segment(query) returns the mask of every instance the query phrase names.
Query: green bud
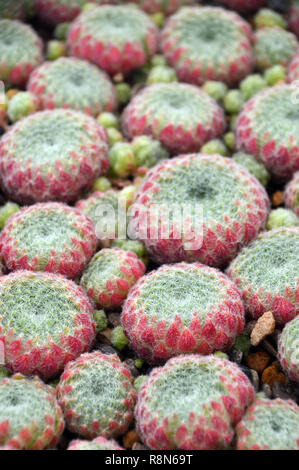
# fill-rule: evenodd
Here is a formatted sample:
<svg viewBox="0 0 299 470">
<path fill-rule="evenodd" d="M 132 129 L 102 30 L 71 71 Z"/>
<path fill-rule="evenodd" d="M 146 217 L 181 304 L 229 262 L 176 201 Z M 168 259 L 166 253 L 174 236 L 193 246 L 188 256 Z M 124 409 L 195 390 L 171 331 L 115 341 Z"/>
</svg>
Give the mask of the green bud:
<svg viewBox="0 0 299 470">
<path fill-rule="evenodd" d="M 96 332 L 98 332 L 102 331 L 107 328 L 107 319 L 104 310 L 94 310 L 93 313 L 93 318 L 95 322 L 96 326 Z"/>
<path fill-rule="evenodd" d="M 122 350 L 127 346 L 129 342 L 123 331 L 123 329 L 121 326 L 117 326 L 112 330 L 111 341 L 112 345 L 117 348 L 117 349 Z"/>
<path fill-rule="evenodd" d="M 0 208 L 0 227 L 1 231 L 3 229 L 8 218 L 12 215 L 20 210 L 20 208 L 18 204 L 11 202 L 7 202 L 5 205 Z"/>
<path fill-rule="evenodd" d="M 240 84 L 240 88 L 243 94 L 245 101 L 247 101 L 255 95 L 262 90 L 267 87 L 267 83 L 263 77 L 261 75 L 257 74 L 253 74 L 246 77 Z"/>
<path fill-rule="evenodd" d="M 244 99 L 243 95 L 241 91 L 236 89 L 237 90 L 232 90 L 228 92 L 226 96 L 224 97 L 223 104 L 226 111 L 230 114 L 238 114 L 241 109 L 244 103 Z"/>
</svg>

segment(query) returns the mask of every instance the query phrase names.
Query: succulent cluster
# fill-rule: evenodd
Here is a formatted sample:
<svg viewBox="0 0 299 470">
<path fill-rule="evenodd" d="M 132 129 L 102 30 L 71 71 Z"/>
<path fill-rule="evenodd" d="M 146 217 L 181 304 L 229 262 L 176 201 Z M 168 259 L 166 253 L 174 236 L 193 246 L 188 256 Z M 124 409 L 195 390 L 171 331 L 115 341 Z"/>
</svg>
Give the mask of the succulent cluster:
<svg viewBox="0 0 299 470">
<path fill-rule="evenodd" d="M 36 33 L 30 26 L 15 20 L 0 19 L 0 80 L 12 85 L 21 87 L 25 85 L 32 70 L 40 64 L 43 60 L 42 53 L 42 42 Z"/>
<path fill-rule="evenodd" d="M 87 266 L 81 278 L 81 285 L 88 295 L 99 307 L 110 308 L 115 308 L 120 307 L 126 298 L 130 289 L 145 272 L 145 266 L 135 253 L 125 251 L 118 248 L 107 248 L 100 251 L 95 255 Z"/>
<path fill-rule="evenodd" d="M 170 263 L 182 261 L 197 261 L 212 266 L 223 266 L 235 256 L 243 245 L 248 244 L 264 226 L 267 218 L 269 202 L 265 191 L 258 181 L 239 165 L 218 155 L 190 154 L 162 162 L 148 172 L 144 181 L 138 190 L 135 200 L 137 209 L 132 216 L 130 227 L 132 237 L 143 240 L 148 253 L 157 264 Z M 186 208 L 187 216 L 183 213 Z"/>
<path fill-rule="evenodd" d="M 67 450 L 81 451 L 110 450 L 124 450 L 115 440 L 111 439 L 110 440 L 106 439 L 105 438 L 100 436 L 90 441 L 84 440 L 75 440 L 71 441 L 69 445 Z"/>
<path fill-rule="evenodd" d="M 82 190 L 91 186 L 96 177 L 107 171 L 108 166 L 107 153 L 108 149 L 105 131 L 94 119 L 78 111 L 57 109 L 59 110 L 42 111 L 29 116 L 16 123 L 3 137 L 0 142 L 0 164 L 1 174 L 0 178 L 2 186 L 11 198 L 23 204 L 53 200 L 70 201 L 76 198 Z"/>
<path fill-rule="evenodd" d="M 298 217 L 299 217 L 299 172 L 296 172 L 291 180 L 286 187 L 284 193 L 284 199 L 286 207 L 287 207 L 293 210 Z"/>
<path fill-rule="evenodd" d="M 109 439 L 125 432 L 132 421 L 137 395 L 133 387 L 133 379 L 128 368 L 114 355 L 104 355 L 97 351 L 89 354 L 83 354 L 75 361 L 68 364 L 61 377 L 57 390 L 58 401 L 63 411 L 67 427 L 71 431 L 83 437 L 90 439 L 100 436 Z"/>
<path fill-rule="evenodd" d="M 165 265 L 143 277 L 134 285 L 123 307 L 121 320 L 125 333 L 130 341 L 130 346 L 143 358 L 152 363 L 162 363 L 171 357 L 183 354 L 197 353 L 206 355 L 218 350 L 226 350 L 230 348 L 236 337 L 244 328 L 244 314 L 243 303 L 238 291 L 230 280 L 218 270 L 199 264 L 182 264 Z"/>
<path fill-rule="evenodd" d="M 264 312 L 271 311 L 273 314 L 278 324 L 282 325 L 293 319 L 299 312 L 298 294 L 299 284 L 298 270 L 299 256 L 299 227 L 289 228 L 281 228 L 260 234 L 249 246 L 244 248 L 240 253 L 232 262 L 228 270 L 228 275 L 237 285 L 242 294 L 248 315 L 255 319 L 261 316 Z"/>
<path fill-rule="evenodd" d="M 129 5 L 119 6 L 111 6 L 107 5 L 84 12 L 73 22 L 68 32 L 68 48 L 70 55 L 85 59 L 97 65 L 102 69 L 111 74 L 115 74 L 119 72 L 127 73 L 136 68 L 143 66 L 150 57 L 156 52 L 158 43 L 158 29 L 148 16 L 140 10 Z"/>
<path fill-rule="evenodd" d="M 0 0 L 0 450 L 165 450 L 299 450 L 299 95 L 299 0 Z"/>
<path fill-rule="evenodd" d="M 74 359 L 90 347 L 94 338 L 95 326 L 92 315 L 92 306 L 81 288 L 71 281 L 59 275 L 44 273 L 35 273 L 28 271 L 19 271 L 0 278 L 0 333 L 5 353 L 5 363 L 10 370 L 28 375 L 38 374 L 44 379 L 58 375 L 63 369 L 67 362 Z"/>
<path fill-rule="evenodd" d="M 253 35 L 254 51 L 258 69 L 263 70 L 277 64 L 287 66 L 298 48 L 299 44 L 295 35 L 279 27 L 273 27 L 269 28 L 261 28 Z"/>
<path fill-rule="evenodd" d="M 94 253 L 96 246 L 96 236 L 91 221 L 77 210 L 61 203 L 49 203 L 37 204 L 20 210 L 10 218 L 0 236 L 0 251 L 6 266 L 11 271 L 23 269 L 35 271 L 45 271 L 64 275 L 70 279 L 79 276 Z"/>
<path fill-rule="evenodd" d="M 170 84 L 157 84 L 147 87 L 134 97 L 123 113 L 122 120 L 122 127 L 125 135 L 131 138 L 144 134 L 151 135 L 160 141 L 164 147 L 174 154 L 179 154 L 185 152 L 199 151 L 200 147 L 208 140 L 221 135 L 225 129 L 225 121 L 223 112 L 219 105 L 204 92 L 192 85 L 174 83 Z"/>
<path fill-rule="evenodd" d="M 48 447 L 54 447 L 63 431 L 64 427 L 64 421 L 61 409 L 56 401 L 55 390 L 51 387 L 46 385 L 37 377 L 30 379 L 26 378 L 20 374 L 16 374 L 10 378 L 5 378 L 0 381 L 0 449 L 7 450 L 42 450 Z"/>
<path fill-rule="evenodd" d="M 168 64 L 175 68 L 178 78 L 182 81 L 200 85 L 209 80 L 223 81 L 229 85 L 234 85 L 251 72 L 254 64 L 254 59 L 250 42 L 251 31 L 248 23 L 235 13 L 221 8 L 201 7 L 185 7 L 172 16 L 167 22 L 162 32 L 161 47 Z"/>
<path fill-rule="evenodd" d="M 296 316 L 293 320 L 287 323 L 282 332 L 279 339 L 278 348 L 278 357 L 283 368 L 291 379 L 299 383 L 299 347 L 298 349 L 299 341 L 299 316 Z"/>
<path fill-rule="evenodd" d="M 139 392 L 137 405 L 135 410 L 137 429 L 146 445 L 152 449 L 184 449 L 195 450 L 216 449 L 227 447 L 230 443 L 234 434 L 233 427 L 241 418 L 247 406 L 251 404 L 254 394 L 252 386 L 247 378 L 236 365 L 224 359 L 211 356 L 189 355 L 191 356 L 179 356 L 168 361 L 164 367 L 154 369 Z"/>
<path fill-rule="evenodd" d="M 95 66 L 77 58 L 69 58 L 63 57 L 52 62 L 46 62 L 34 70 L 30 77 L 27 88 L 32 93 L 38 98 L 40 109 L 69 108 L 84 112 L 95 117 L 104 111 L 114 111 L 117 106 L 117 99 L 115 90 L 107 75 Z"/>
<path fill-rule="evenodd" d="M 239 450 L 299 450 L 298 430 L 299 412 L 298 406 L 290 400 L 285 400 L 279 399 L 271 400 L 263 398 L 257 398 L 252 405 L 248 409 L 236 428 L 236 448 Z"/>
<path fill-rule="evenodd" d="M 296 98 L 294 88 L 290 85 L 282 84 L 274 87 L 267 88 L 259 93 L 244 105 L 236 123 L 236 139 L 238 148 L 257 157 L 268 169 L 273 175 L 282 180 L 286 180 L 290 178 L 294 172 L 299 169 L 299 132 L 298 109 L 295 102 Z"/>
</svg>

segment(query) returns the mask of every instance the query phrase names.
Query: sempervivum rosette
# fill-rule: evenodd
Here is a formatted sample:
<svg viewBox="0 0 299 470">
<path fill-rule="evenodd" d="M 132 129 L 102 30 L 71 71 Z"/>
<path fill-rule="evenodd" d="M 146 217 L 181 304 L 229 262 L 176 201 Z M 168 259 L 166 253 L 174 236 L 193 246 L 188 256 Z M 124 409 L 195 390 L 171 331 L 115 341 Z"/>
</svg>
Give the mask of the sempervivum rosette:
<svg viewBox="0 0 299 470">
<path fill-rule="evenodd" d="M 67 362 L 76 358 L 83 352 L 87 351 L 93 342 L 95 334 L 95 324 L 93 320 L 93 308 L 87 297 L 81 288 L 71 281 L 62 276 L 50 273 L 34 273 L 30 271 L 19 271 L 5 276 L 0 277 L 0 341 L 3 345 L 6 365 L 10 370 L 27 375 L 37 374 L 44 379 L 57 376 L 63 369 Z"/>
<path fill-rule="evenodd" d="M 242 247 L 254 239 L 265 226 L 269 205 L 268 197 L 262 185 L 242 167 L 231 160 L 218 155 L 196 154 L 189 154 L 166 160 L 149 171 L 144 181 L 138 190 L 131 212 L 129 236 L 143 240 L 148 253 L 157 264 L 162 264 L 183 261 L 197 261 L 215 267 L 224 265 L 234 257 Z"/>
<path fill-rule="evenodd" d="M 47 386 L 37 377 L 30 379 L 25 377 L 20 374 L 15 374 L 14 376 L 0 380 L 0 450 L 42 450 L 49 447 L 54 448 L 64 429 L 64 422 L 61 409 L 56 400 L 55 391 L 51 386 Z"/>
<path fill-rule="evenodd" d="M 252 318 L 256 319 L 264 313 L 271 310 L 278 324 L 283 325 L 295 317 L 299 312 L 299 227 L 289 228 L 282 227 L 277 229 L 261 233 L 256 240 L 242 250 L 238 256 L 233 260 L 228 270 L 228 274 L 235 283 L 241 292 L 245 302 L 246 311 Z"/>
<path fill-rule="evenodd" d="M 117 106 L 117 99 L 115 90 L 110 80 L 106 74 L 93 65 L 80 59 L 63 57 L 51 62 L 46 62 L 32 72 L 26 88 L 38 98 L 40 109 L 69 108 L 84 112 L 95 117 L 102 112 L 107 111 L 114 111 Z"/>
<path fill-rule="evenodd" d="M 57 109 L 35 113 L 18 122 L 4 134 L 0 142 L 0 165 L 1 173 L 0 178 L 3 189 L 15 200 L 23 204 L 56 200 L 66 202 L 76 199 L 81 191 L 90 187 L 98 175 L 106 173 L 108 166 L 107 154 L 108 150 L 107 137 L 105 131 L 93 118 L 78 111 Z"/>
<path fill-rule="evenodd" d="M 192 450 L 206 450 L 219 449 L 229 445 L 234 435 L 233 427 L 241 418 L 246 408 L 253 400 L 254 392 L 249 380 L 237 365 L 224 359 L 211 356 L 189 355 L 191 356 L 180 356 L 169 360 L 164 367 L 154 369 L 148 379 L 140 389 L 135 413 L 138 432 L 146 445 L 152 449 L 167 450 L 177 449 Z"/>
<path fill-rule="evenodd" d="M 175 68 L 178 78 L 182 81 L 200 85 L 209 80 L 223 81 L 229 85 L 234 85 L 251 72 L 254 64 L 254 58 L 250 44 L 251 30 L 249 24 L 237 14 L 221 8 L 205 7 L 185 7 L 169 18 L 162 32 L 161 49 L 168 63 Z"/>
<path fill-rule="evenodd" d="M 12 216 L 6 224 L 0 236 L 0 250 L 6 265 L 10 271 L 25 269 L 36 271 L 44 271 L 61 274 L 73 279 L 80 274 L 94 253 L 96 246 L 96 238 L 93 225 L 90 220 L 77 210 L 64 204 L 51 202 L 33 205 L 22 209 Z"/>
<path fill-rule="evenodd" d="M 68 47 L 70 55 L 85 59 L 97 65 L 102 69 L 111 74 L 115 74 L 119 72 L 127 73 L 145 64 L 147 60 L 156 52 L 158 44 L 158 30 L 154 23 L 145 13 L 131 5 L 113 6 L 108 5 L 87 11 L 81 14 L 74 22 L 71 26 L 68 32 Z"/>
<path fill-rule="evenodd" d="M 204 92 L 195 86 L 184 84 L 173 83 L 171 84 L 158 84 L 147 87 L 134 97 L 125 110 L 122 117 L 122 125 L 124 133 L 130 138 L 140 135 L 150 135 L 159 140 L 163 146 L 176 155 L 185 152 L 199 151 L 200 147 L 208 140 L 222 135 L 226 127 L 224 114 L 220 106 Z"/>
<path fill-rule="evenodd" d="M 296 97 L 294 89 L 292 85 L 281 84 L 261 91 L 249 101 L 243 107 L 236 124 L 236 142 L 239 149 L 252 154 L 262 161 L 271 173 L 281 180 L 285 180 L 290 179 L 293 173 L 299 169 L 299 111 L 296 105 Z"/>
<path fill-rule="evenodd" d="M 40 64 L 43 59 L 42 52 L 43 46 L 41 40 L 35 32 L 30 26 L 17 21 L 5 19 L 0 20 L 0 79 L 11 85 L 21 87 L 25 85 L 32 70 Z"/>
<path fill-rule="evenodd" d="M 234 342 L 236 335 L 240 334 L 244 326 L 244 311 L 243 302 L 239 293 L 232 282 L 218 270 L 199 264 L 182 264 L 165 265 L 141 278 L 132 289 L 124 305 L 121 319 L 125 334 L 129 338 L 131 347 L 142 357 L 151 363 L 160 363 L 174 356 L 182 354 L 198 353 L 207 355 L 217 350 L 227 350 Z"/>
</svg>

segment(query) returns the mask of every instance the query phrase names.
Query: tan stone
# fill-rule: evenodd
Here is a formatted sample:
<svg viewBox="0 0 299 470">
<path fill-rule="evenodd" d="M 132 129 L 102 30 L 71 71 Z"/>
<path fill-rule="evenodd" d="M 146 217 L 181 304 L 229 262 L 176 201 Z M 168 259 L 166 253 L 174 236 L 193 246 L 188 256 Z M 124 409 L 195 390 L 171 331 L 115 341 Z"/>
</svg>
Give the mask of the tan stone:
<svg viewBox="0 0 299 470">
<path fill-rule="evenodd" d="M 258 320 L 255 325 L 251 333 L 250 339 L 253 346 L 257 346 L 265 337 L 273 333 L 275 328 L 275 320 L 273 315 L 272 312 L 265 312 Z"/>
</svg>

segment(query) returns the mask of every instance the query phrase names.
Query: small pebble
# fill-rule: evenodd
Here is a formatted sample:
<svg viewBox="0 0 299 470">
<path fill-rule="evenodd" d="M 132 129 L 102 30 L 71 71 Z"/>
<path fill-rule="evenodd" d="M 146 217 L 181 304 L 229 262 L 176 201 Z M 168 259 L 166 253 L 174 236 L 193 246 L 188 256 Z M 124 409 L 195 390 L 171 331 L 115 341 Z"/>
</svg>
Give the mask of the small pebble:
<svg viewBox="0 0 299 470">
<path fill-rule="evenodd" d="M 132 449 L 133 445 L 139 441 L 139 437 L 137 433 L 134 429 L 132 429 L 125 434 L 123 438 L 123 446 L 127 449 Z"/>
<path fill-rule="evenodd" d="M 281 191 L 277 191 L 274 193 L 273 194 L 271 199 L 273 207 L 277 207 L 282 205 L 284 201 L 283 200 L 283 192 Z"/>
<path fill-rule="evenodd" d="M 263 351 L 259 351 L 259 352 L 248 354 L 245 358 L 245 362 L 250 368 L 259 373 L 262 373 L 265 368 L 266 368 L 270 361 L 270 355 L 267 353 Z"/>
<path fill-rule="evenodd" d="M 243 352 L 242 351 L 237 349 L 232 349 L 230 353 L 230 357 L 232 361 L 237 363 L 240 364 L 242 360 L 243 356 Z"/>
<path fill-rule="evenodd" d="M 106 355 L 117 354 L 116 350 L 111 346 L 107 344 L 99 344 L 97 348 L 101 353 L 106 354 Z"/>
<path fill-rule="evenodd" d="M 287 389 L 284 384 L 281 384 L 283 383 L 276 381 L 278 382 L 274 382 L 272 388 L 273 398 L 280 398 L 286 400 L 292 399 L 290 393 L 288 393 Z"/>
<path fill-rule="evenodd" d="M 271 399 L 272 397 L 272 392 L 271 388 L 268 383 L 267 385 L 265 382 L 262 387 L 262 391 L 263 391 L 267 398 Z"/>
<path fill-rule="evenodd" d="M 274 361 L 271 365 L 264 370 L 262 374 L 261 380 L 263 384 L 267 384 L 272 387 L 275 382 L 279 382 L 285 384 L 286 382 L 286 378 L 284 374 L 281 371 L 280 365 L 278 361 Z"/>
<path fill-rule="evenodd" d="M 139 442 L 135 442 L 132 447 L 132 450 L 136 450 L 139 451 L 143 450 L 147 450 L 147 449 L 144 445 Z"/>
<path fill-rule="evenodd" d="M 275 320 L 273 315 L 272 312 L 265 312 L 258 320 L 251 333 L 250 339 L 253 346 L 257 346 L 265 337 L 273 333 L 275 328 Z"/>
<path fill-rule="evenodd" d="M 119 326 L 121 323 L 120 318 L 120 314 L 116 312 L 112 312 L 108 314 L 108 319 L 109 323 L 110 323 L 115 327 Z"/>
<path fill-rule="evenodd" d="M 258 392 L 259 390 L 259 377 L 257 371 L 251 369 L 251 376 L 250 378 L 254 388 L 255 392 Z"/>
</svg>

